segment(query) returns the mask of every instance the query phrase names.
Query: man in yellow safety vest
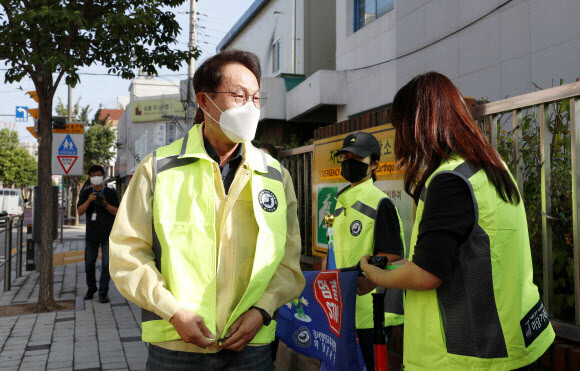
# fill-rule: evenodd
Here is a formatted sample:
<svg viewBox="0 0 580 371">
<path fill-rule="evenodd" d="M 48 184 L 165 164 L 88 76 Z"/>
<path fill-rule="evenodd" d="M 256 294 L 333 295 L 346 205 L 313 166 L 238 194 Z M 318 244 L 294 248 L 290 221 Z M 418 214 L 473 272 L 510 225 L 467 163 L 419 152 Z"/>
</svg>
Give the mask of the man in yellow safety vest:
<svg viewBox="0 0 580 371">
<path fill-rule="evenodd" d="M 184 138 L 158 149 L 140 163 L 123 198 L 110 239 L 111 275 L 120 293 L 142 308 L 142 340 L 149 343 L 148 370 L 205 369 L 273 370 L 270 345 L 275 336 L 275 310 L 299 295 L 304 286 L 304 278 L 300 270 L 300 234 L 297 216 L 297 201 L 289 173 L 278 161 L 251 145 L 266 96 L 258 90 L 261 72 L 258 58 L 252 53 L 236 50 L 226 50 L 205 61 L 196 71 L 193 81 L 198 107 L 195 125 Z"/>
</svg>

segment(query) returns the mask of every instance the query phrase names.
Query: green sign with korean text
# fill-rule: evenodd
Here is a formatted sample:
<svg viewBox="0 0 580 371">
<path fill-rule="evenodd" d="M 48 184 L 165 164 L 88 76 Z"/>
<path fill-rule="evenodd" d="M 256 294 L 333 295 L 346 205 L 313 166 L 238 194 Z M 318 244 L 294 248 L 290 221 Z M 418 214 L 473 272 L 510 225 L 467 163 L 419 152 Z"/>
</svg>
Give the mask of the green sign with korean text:
<svg viewBox="0 0 580 371">
<path fill-rule="evenodd" d="M 163 117 L 164 115 L 173 116 L 185 116 L 184 109 L 182 104 L 177 96 L 169 96 L 154 99 L 134 100 L 131 101 L 131 118 L 132 122 L 144 122 L 165 121 L 168 119 Z"/>
</svg>

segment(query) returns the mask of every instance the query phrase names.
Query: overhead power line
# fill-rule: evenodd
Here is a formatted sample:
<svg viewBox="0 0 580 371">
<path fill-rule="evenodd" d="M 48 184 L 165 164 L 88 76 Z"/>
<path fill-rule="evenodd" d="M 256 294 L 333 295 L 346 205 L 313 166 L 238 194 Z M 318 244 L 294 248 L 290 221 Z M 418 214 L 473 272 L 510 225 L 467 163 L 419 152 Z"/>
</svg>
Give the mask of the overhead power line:
<svg viewBox="0 0 580 371">
<path fill-rule="evenodd" d="M 475 20 L 451 33 L 436 40 L 424 46 L 409 52 L 397 57 L 391 58 L 387 60 L 373 64 L 361 67 L 339 70 L 342 71 L 354 71 L 366 69 L 374 67 L 404 58 L 408 56 L 423 50 L 440 42 L 458 33 L 485 18 L 496 11 L 512 1 L 513 0 L 507 0 L 495 8 L 484 15 L 480 17 Z"/>
</svg>

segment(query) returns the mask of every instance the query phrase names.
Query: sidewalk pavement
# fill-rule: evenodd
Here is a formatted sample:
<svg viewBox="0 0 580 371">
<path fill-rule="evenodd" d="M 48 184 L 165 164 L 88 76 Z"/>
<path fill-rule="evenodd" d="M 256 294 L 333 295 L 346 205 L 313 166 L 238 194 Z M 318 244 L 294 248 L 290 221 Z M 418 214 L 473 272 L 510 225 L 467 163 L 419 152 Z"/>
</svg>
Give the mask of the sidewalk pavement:
<svg viewBox="0 0 580 371">
<path fill-rule="evenodd" d="M 56 300 L 76 300 L 76 310 L 0 317 L 0 370 L 144 370 L 147 357 L 147 347 L 141 340 L 141 310 L 121 296 L 111 280 L 109 294 L 110 302 L 103 304 L 98 301 L 98 294 L 91 300 L 83 301 L 86 291 L 84 261 L 84 226 L 78 227 L 64 226 L 64 240 L 57 239 L 54 244 L 54 296 Z M 23 276 L 13 282 L 11 291 L 2 293 L 0 297 L 0 306 L 15 304 L 37 303 L 39 273 L 23 271 Z M 97 280 L 100 273 L 100 259 L 97 263 Z"/>
</svg>

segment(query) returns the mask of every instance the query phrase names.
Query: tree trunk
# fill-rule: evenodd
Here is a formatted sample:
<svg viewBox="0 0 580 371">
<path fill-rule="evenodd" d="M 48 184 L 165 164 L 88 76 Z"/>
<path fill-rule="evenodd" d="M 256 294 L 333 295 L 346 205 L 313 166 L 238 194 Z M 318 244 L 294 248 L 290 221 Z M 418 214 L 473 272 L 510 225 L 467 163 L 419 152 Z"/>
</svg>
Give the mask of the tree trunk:
<svg viewBox="0 0 580 371">
<path fill-rule="evenodd" d="M 48 92 L 48 82 L 44 80 L 44 86 L 37 86 L 37 91 L 39 95 L 39 125 L 40 131 L 39 164 L 38 177 L 41 195 L 41 213 L 40 259 L 39 296 L 36 311 L 41 312 L 52 311 L 59 308 L 54 299 L 53 276 L 53 228 L 55 221 L 53 218 L 53 203 L 51 169 L 52 135 L 51 119 L 52 113 L 52 96 Z"/>
</svg>

